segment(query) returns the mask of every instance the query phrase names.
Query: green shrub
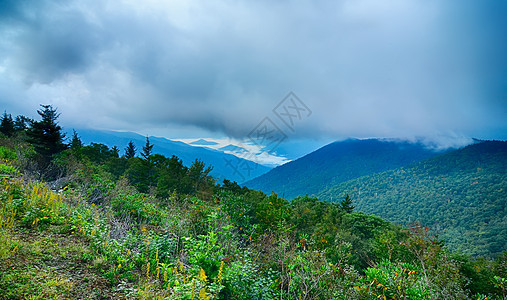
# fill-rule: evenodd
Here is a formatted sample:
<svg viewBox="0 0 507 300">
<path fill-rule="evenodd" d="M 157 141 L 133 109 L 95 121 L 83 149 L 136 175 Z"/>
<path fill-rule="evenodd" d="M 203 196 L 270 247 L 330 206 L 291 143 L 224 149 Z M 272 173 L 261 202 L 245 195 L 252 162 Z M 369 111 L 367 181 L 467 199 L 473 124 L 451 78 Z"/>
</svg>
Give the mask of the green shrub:
<svg viewBox="0 0 507 300">
<path fill-rule="evenodd" d="M 144 223 L 155 224 L 160 224 L 162 220 L 162 216 L 160 211 L 157 206 L 147 201 L 148 197 L 144 194 L 140 193 L 133 194 L 121 194 L 113 198 L 111 203 L 112 207 L 115 212 L 116 216 L 123 218 L 127 218 L 133 221 L 138 224 Z"/>
<path fill-rule="evenodd" d="M 0 159 L 7 160 L 13 160 L 17 159 L 17 156 L 15 152 L 5 147 L 1 146 L 0 147 Z"/>
<path fill-rule="evenodd" d="M 394 264 L 389 261 L 383 261 L 374 268 L 366 268 L 365 275 L 364 284 L 359 288 L 366 289 L 372 297 L 372 299 L 382 298 L 383 299 L 425 299 L 429 298 L 430 294 L 425 288 L 424 282 L 422 276 L 421 277 L 422 272 L 417 266 L 406 263 Z"/>
<path fill-rule="evenodd" d="M 9 165 L 1 164 L 0 162 L 0 174 L 10 175 L 19 176 L 20 174 L 18 170 L 14 167 Z"/>
<path fill-rule="evenodd" d="M 270 269 L 262 271 L 261 268 L 254 263 L 250 253 L 245 251 L 244 253 L 238 254 L 235 257 L 226 268 L 224 268 L 222 281 L 225 287 L 221 294 L 227 299 L 251 300 L 262 300 L 279 299 L 278 279 L 277 281 L 278 274 L 274 271 Z"/>
</svg>

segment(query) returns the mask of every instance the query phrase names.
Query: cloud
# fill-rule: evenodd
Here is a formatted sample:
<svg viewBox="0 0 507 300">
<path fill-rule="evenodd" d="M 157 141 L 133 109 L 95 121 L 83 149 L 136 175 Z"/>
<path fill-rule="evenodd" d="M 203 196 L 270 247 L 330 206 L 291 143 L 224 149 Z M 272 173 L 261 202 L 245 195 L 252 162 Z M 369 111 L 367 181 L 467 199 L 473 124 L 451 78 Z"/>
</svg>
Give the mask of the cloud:
<svg viewBox="0 0 507 300">
<path fill-rule="evenodd" d="M 396 137 L 447 136 L 452 137 L 507 138 L 507 57 L 507 21 L 502 17 L 507 5 L 501 1 L 450 1 L 394 0 L 381 2 L 370 0 L 347 1 L 283 1 L 275 3 L 264 1 L 115 1 L 111 0 L 33 1 L 6 1 L 0 16 L 10 16 L 0 20 L 0 104 L 13 113 L 33 114 L 39 103 L 53 103 L 62 113 L 62 123 L 72 126 L 142 131 L 146 133 L 166 131 L 169 137 L 181 128 L 222 134 L 237 138 L 245 137 L 265 117 L 273 118 L 282 129 L 295 138 L 322 137 Z M 292 132 L 279 121 L 271 110 L 292 90 L 313 111 L 311 116 L 298 122 Z"/>
</svg>

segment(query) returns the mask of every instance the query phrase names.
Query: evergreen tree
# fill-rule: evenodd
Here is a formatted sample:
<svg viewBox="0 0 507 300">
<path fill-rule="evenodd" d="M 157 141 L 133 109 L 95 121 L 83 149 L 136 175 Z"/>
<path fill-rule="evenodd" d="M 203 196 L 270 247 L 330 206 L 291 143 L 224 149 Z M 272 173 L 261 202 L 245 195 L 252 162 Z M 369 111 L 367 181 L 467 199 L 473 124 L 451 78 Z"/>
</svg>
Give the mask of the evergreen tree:
<svg viewBox="0 0 507 300">
<path fill-rule="evenodd" d="M 127 159 L 135 157 L 137 149 L 136 148 L 132 140 L 130 140 L 126 148 L 125 149 L 125 155 L 124 155 Z"/>
<path fill-rule="evenodd" d="M 120 157 L 119 156 L 120 149 L 116 146 L 114 146 L 110 149 L 116 153 L 116 157 Z"/>
<path fill-rule="evenodd" d="M 153 155 L 153 160 L 158 178 L 157 179 L 157 195 L 163 198 L 169 196 L 172 191 L 176 191 L 179 193 L 184 193 L 190 190 L 186 185 L 185 179 L 187 175 L 188 168 L 184 166 L 182 160 L 177 157 L 173 155 L 170 159 L 158 154 Z"/>
<path fill-rule="evenodd" d="M 28 125 L 32 123 L 34 121 L 29 118 L 25 116 L 19 115 L 15 118 L 14 125 L 15 131 L 18 132 L 24 131 L 28 129 Z"/>
<path fill-rule="evenodd" d="M 70 148 L 74 150 L 80 149 L 83 145 L 82 146 L 82 142 L 77 133 L 74 129 L 73 132 L 73 136 L 70 144 Z"/>
<path fill-rule="evenodd" d="M 340 202 L 340 208 L 347 213 L 352 213 L 355 207 L 352 204 L 352 200 L 351 200 L 349 195 L 347 194 L 345 198 L 345 199 Z"/>
<path fill-rule="evenodd" d="M 153 146 L 150 142 L 148 137 L 146 137 L 146 142 L 142 149 L 141 155 L 142 159 L 139 159 L 138 162 L 131 164 L 132 177 L 132 182 L 134 182 L 139 191 L 144 192 L 148 192 L 150 187 L 154 186 L 156 181 L 156 177 L 154 165 L 152 157 Z"/>
<path fill-rule="evenodd" d="M 147 136 L 146 138 L 146 142 L 145 146 L 142 147 L 143 151 L 141 154 L 142 157 L 147 161 L 149 161 L 153 150 L 153 144 L 150 144 L 149 138 Z"/>
<path fill-rule="evenodd" d="M 206 167 L 205 163 L 198 159 L 197 158 L 188 170 L 186 178 L 185 178 L 191 189 L 188 193 L 191 194 L 196 194 L 200 192 L 207 193 L 213 183 L 213 178 L 209 175 L 213 168 L 212 166 Z"/>
<path fill-rule="evenodd" d="M 60 114 L 50 105 L 41 105 L 42 109 L 37 111 L 41 117 L 41 121 L 33 121 L 27 133 L 29 142 L 33 145 L 36 152 L 40 154 L 45 162 L 50 162 L 55 154 L 57 154 L 66 149 L 66 146 L 64 142 L 65 135 L 62 131 L 62 129 L 58 124 L 57 120 Z"/>
<path fill-rule="evenodd" d="M 7 114 L 7 113 L 5 110 L 4 113 L 2 116 L 0 123 L 0 132 L 4 134 L 5 136 L 10 137 L 14 134 L 15 130 L 15 124 L 12 118 L 11 114 Z"/>
</svg>

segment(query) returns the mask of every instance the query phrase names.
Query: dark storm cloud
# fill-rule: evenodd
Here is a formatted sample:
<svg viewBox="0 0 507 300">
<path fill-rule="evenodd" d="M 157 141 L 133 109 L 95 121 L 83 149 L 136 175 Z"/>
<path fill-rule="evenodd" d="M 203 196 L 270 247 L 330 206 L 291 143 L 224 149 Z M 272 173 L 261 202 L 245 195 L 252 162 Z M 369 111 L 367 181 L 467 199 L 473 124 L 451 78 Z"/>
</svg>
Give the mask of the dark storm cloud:
<svg viewBox="0 0 507 300">
<path fill-rule="evenodd" d="M 170 137 L 172 128 L 183 126 L 222 133 L 236 137 L 244 137 L 265 117 L 276 118 L 272 110 L 289 91 L 294 91 L 312 111 L 312 116 L 299 122 L 291 134 L 303 137 L 367 137 L 470 136 L 506 138 L 507 126 L 507 41 L 506 1 L 377 1 L 369 0 L 347 1 L 294 2 L 200 1 L 25 1 L 6 1 L 0 16 L 10 16 L 0 20 L 0 104 L 18 113 L 27 113 L 41 103 L 54 103 L 62 112 L 62 120 L 73 126 L 86 126 L 125 130 L 166 129 Z"/>
<path fill-rule="evenodd" d="M 30 83 L 35 82 L 47 84 L 69 73 L 75 73 L 84 72 L 93 62 L 95 54 L 108 45 L 103 31 L 100 27 L 92 23 L 79 11 L 67 7 L 68 3 L 64 1 L 22 1 L 18 3 L 13 1 L 5 14 L 13 16 L 5 19 L 4 28 L 4 34 L 8 37 L 2 48 L 6 52 L 7 60 L 11 61 L 13 67 L 20 71 L 25 80 Z M 55 16 L 53 12 L 60 12 L 61 14 Z"/>
</svg>

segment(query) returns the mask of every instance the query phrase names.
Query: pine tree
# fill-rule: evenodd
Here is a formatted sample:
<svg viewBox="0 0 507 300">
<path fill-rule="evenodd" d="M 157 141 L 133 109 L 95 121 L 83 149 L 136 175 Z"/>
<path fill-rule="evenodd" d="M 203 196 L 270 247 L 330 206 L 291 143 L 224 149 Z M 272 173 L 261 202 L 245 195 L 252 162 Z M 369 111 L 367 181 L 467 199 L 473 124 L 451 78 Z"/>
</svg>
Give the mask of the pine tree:
<svg viewBox="0 0 507 300">
<path fill-rule="evenodd" d="M 340 202 L 340 208 L 347 213 L 352 213 L 355 207 L 352 204 L 352 200 L 351 200 L 349 195 L 347 194 L 345 198 L 345 199 Z"/>
<path fill-rule="evenodd" d="M 5 136 L 10 137 L 15 133 L 15 124 L 12 118 L 11 114 L 7 114 L 7 113 L 5 110 L 4 113 L 2 116 L 0 123 L 0 132 L 4 134 Z"/>
<path fill-rule="evenodd" d="M 66 149 L 67 146 L 64 142 L 65 135 L 62 131 L 62 129 L 58 124 L 57 120 L 60 114 L 50 105 L 41 105 L 42 109 L 37 111 L 41 117 L 41 121 L 32 121 L 29 129 L 27 132 L 28 140 L 34 147 L 35 151 L 41 155 L 46 162 L 50 162 L 55 154 L 57 154 Z"/>
<path fill-rule="evenodd" d="M 127 159 L 135 157 L 137 149 L 136 148 L 132 140 L 130 140 L 126 148 L 125 149 L 125 155 L 124 155 Z"/>
<path fill-rule="evenodd" d="M 82 142 L 77 133 L 74 129 L 73 132 L 73 136 L 70 144 L 70 148 L 74 150 L 78 150 L 79 149 L 83 146 Z"/>
<path fill-rule="evenodd" d="M 18 132 L 24 131 L 28 129 L 29 124 L 30 124 L 34 121 L 29 118 L 25 116 L 21 115 L 19 115 L 15 118 L 14 125 L 15 131 Z"/>
<path fill-rule="evenodd" d="M 116 153 L 116 157 L 120 157 L 119 156 L 120 149 L 116 146 L 113 146 L 111 149 L 112 151 Z"/>
<path fill-rule="evenodd" d="M 149 161 L 153 150 L 153 144 L 150 144 L 149 138 L 147 136 L 146 138 L 146 143 L 144 147 L 143 145 L 143 151 L 141 154 L 142 157 L 147 161 Z"/>
<path fill-rule="evenodd" d="M 202 191 L 206 192 L 210 187 L 212 183 L 212 177 L 208 175 L 213 169 L 213 167 L 206 167 L 204 162 L 198 159 L 197 158 L 188 170 L 186 179 L 189 181 L 191 189 L 190 193 L 197 193 Z"/>
</svg>

